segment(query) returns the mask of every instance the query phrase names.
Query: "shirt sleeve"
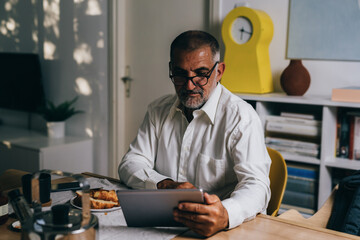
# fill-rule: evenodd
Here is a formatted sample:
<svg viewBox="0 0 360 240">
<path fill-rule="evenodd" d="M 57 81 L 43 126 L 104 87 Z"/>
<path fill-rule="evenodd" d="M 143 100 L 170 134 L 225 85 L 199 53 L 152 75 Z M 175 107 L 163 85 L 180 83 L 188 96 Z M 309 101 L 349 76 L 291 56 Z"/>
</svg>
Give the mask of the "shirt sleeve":
<svg viewBox="0 0 360 240">
<path fill-rule="evenodd" d="M 260 120 L 257 115 L 252 117 L 247 121 L 241 121 L 232 133 L 229 142 L 230 150 L 234 163 L 234 170 L 238 180 L 238 183 L 229 198 L 222 201 L 223 205 L 227 210 L 229 217 L 229 228 L 235 227 L 241 224 L 242 222 L 250 220 L 255 217 L 258 213 L 266 213 L 266 209 L 270 198 L 270 189 L 269 172 L 271 161 L 265 145 L 263 129 Z"/>
<path fill-rule="evenodd" d="M 154 122 L 151 119 L 151 110 L 148 110 L 142 123 L 139 129 L 135 140 L 131 143 L 128 151 L 123 158 L 119 166 L 118 171 L 120 180 L 128 186 L 135 189 L 157 189 L 157 183 L 169 177 L 160 174 L 154 170 L 154 166 L 155 162 L 157 145 L 158 144 Z"/>
</svg>

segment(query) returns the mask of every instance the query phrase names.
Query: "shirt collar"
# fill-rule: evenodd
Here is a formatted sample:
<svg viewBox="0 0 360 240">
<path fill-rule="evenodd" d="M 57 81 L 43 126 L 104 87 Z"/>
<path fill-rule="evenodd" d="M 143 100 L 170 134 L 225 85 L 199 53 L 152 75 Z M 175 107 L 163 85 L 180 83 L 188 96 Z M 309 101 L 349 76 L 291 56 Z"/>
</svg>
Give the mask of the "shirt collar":
<svg viewBox="0 0 360 240">
<path fill-rule="evenodd" d="M 219 82 L 217 85 L 210 96 L 208 100 L 201 109 L 194 111 L 194 117 L 199 114 L 199 111 L 203 111 L 208 117 L 212 123 L 213 125 L 216 113 L 217 106 L 221 95 L 221 89 L 222 91 L 221 85 Z M 181 107 L 180 101 L 177 96 L 176 100 L 172 106 L 169 113 L 169 117 L 172 119 L 174 116 L 176 112 L 181 112 L 179 113 L 183 114 L 183 110 Z"/>
<path fill-rule="evenodd" d="M 175 115 L 176 112 L 180 112 L 182 115 L 182 111 L 179 107 L 180 105 L 180 101 L 178 97 L 176 97 L 176 99 L 171 108 L 170 109 L 169 116 L 171 120 Z"/>
<path fill-rule="evenodd" d="M 214 123 L 215 117 L 218 104 L 221 94 L 221 85 L 219 82 L 211 94 L 208 100 L 201 109 L 194 112 L 194 113 L 198 111 L 203 111 L 208 117 L 212 123 L 213 125 Z"/>
</svg>

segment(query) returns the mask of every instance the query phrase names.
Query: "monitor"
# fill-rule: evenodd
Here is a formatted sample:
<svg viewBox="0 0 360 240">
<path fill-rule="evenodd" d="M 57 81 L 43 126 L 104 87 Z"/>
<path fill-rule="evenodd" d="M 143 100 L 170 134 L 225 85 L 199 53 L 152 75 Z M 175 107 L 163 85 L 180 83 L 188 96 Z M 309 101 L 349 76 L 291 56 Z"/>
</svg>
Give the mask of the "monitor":
<svg viewBox="0 0 360 240">
<path fill-rule="evenodd" d="M 42 77 L 40 63 L 38 54 L 26 53 L 0 53 L 0 108 L 29 112 L 37 112 L 41 106 L 45 103 L 44 88 L 43 90 Z"/>
</svg>

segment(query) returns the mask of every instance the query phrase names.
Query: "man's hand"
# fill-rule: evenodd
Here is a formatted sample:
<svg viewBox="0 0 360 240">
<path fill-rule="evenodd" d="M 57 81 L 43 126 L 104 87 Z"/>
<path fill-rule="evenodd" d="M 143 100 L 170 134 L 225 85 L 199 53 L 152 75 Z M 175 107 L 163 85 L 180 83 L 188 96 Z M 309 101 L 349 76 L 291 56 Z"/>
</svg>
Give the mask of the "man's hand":
<svg viewBox="0 0 360 240">
<path fill-rule="evenodd" d="M 176 182 L 170 179 L 166 179 L 162 181 L 161 180 L 158 184 L 157 182 L 157 188 L 160 189 L 196 189 L 196 187 L 190 183 L 188 182 Z"/>
<path fill-rule="evenodd" d="M 229 219 L 227 210 L 225 209 L 217 195 L 210 195 L 204 192 L 205 204 L 191 203 L 179 203 L 178 208 L 173 211 L 175 221 L 182 223 L 189 228 L 195 232 L 204 236 L 208 237 L 225 228 L 228 227 L 228 223 Z"/>
</svg>

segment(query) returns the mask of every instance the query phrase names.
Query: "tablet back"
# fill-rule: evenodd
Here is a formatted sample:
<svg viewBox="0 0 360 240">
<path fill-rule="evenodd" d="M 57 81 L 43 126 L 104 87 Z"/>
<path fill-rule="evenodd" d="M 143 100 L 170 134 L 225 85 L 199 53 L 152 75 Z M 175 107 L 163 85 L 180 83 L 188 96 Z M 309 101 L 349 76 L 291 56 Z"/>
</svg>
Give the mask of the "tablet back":
<svg viewBox="0 0 360 240">
<path fill-rule="evenodd" d="M 203 191 L 200 189 L 158 189 L 156 190 L 118 190 L 117 193 L 119 201 L 121 207 L 128 227 L 147 227 L 164 226 L 168 227 L 175 226 L 183 226 L 183 225 L 173 220 L 173 209 L 177 208 L 178 203 L 183 202 L 193 202 L 202 203 L 204 202 L 203 195 Z"/>
</svg>

